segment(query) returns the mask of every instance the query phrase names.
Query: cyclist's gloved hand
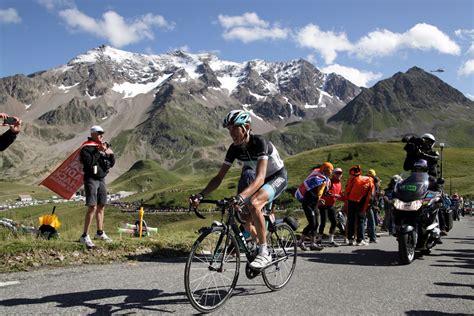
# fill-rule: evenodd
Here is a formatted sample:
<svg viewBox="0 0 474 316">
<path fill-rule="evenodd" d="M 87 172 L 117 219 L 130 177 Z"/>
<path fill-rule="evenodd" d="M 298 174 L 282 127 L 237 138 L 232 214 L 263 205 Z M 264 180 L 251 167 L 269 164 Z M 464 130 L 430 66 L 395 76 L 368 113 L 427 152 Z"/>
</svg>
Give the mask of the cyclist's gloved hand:
<svg viewBox="0 0 474 316">
<path fill-rule="evenodd" d="M 240 207 L 240 208 L 244 206 L 245 204 L 245 200 L 239 193 L 238 195 L 231 197 L 229 201 L 230 205 L 232 205 Z"/>
<path fill-rule="evenodd" d="M 189 197 L 189 203 L 195 207 L 197 206 L 204 197 L 201 192 L 197 194 L 194 194 Z"/>
</svg>

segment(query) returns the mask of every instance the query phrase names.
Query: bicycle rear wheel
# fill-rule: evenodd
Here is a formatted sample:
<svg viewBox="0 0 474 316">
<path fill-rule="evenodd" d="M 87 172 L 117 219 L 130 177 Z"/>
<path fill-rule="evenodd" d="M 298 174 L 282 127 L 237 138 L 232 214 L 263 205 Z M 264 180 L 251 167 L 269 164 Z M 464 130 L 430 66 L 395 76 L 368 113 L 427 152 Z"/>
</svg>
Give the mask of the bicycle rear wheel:
<svg viewBox="0 0 474 316">
<path fill-rule="evenodd" d="M 194 308 L 203 313 L 207 313 L 218 309 L 231 295 L 236 285 L 239 276 L 240 260 L 240 254 L 237 242 L 231 233 L 226 237 L 223 227 L 216 227 L 211 230 L 205 232 L 201 234 L 194 244 L 188 258 L 185 269 L 185 288 L 187 296 Z M 227 246 L 225 250 L 225 243 Z"/>
<path fill-rule="evenodd" d="M 293 273 L 296 266 L 297 252 L 297 241 L 293 230 L 287 223 L 280 223 L 276 225 L 274 232 L 269 232 L 267 238 L 267 242 L 272 259 L 275 263 L 262 271 L 262 276 L 265 283 L 268 288 L 274 291 L 281 289 L 288 283 Z"/>
</svg>

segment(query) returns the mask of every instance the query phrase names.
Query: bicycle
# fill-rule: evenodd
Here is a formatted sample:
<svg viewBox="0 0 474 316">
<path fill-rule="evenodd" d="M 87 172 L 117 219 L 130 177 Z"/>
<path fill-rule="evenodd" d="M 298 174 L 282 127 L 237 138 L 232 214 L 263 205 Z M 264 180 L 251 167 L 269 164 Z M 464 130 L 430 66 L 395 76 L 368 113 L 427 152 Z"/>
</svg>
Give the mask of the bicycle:
<svg viewBox="0 0 474 316">
<path fill-rule="evenodd" d="M 229 199 L 221 200 L 204 200 L 200 202 L 214 204 L 220 209 L 222 217 L 220 222 L 214 221 L 210 227 L 202 227 L 199 231 L 200 235 L 194 243 L 186 263 L 184 279 L 186 294 L 193 307 L 203 314 L 214 311 L 221 307 L 231 295 L 236 286 L 240 271 L 241 251 L 245 254 L 247 261 L 245 271 L 247 278 L 252 279 L 261 274 L 266 285 L 272 291 L 280 290 L 289 282 L 295 269 L 297 256 L 297 241 L 293 230 L 288 224 L 281 220 L 274 220 L 273 214 L 264 213 L 267 230 L 267 243 L 272 260 L 267 266 L 260 270 L 254 270 L 249 265 L 254 259 L 257 254 L 256 249 L 249 248 L 250 243 L 245 238 L 243 232 L 239 227 L 237 223 L 244 223 L 240 217 L 240 210 L 229 204 Z M 195 208 L 194 212 L 200 218 L 206 218 Z M 227 221 L 223 222 L 225 213 L 227 213 Z"/>
</svg>

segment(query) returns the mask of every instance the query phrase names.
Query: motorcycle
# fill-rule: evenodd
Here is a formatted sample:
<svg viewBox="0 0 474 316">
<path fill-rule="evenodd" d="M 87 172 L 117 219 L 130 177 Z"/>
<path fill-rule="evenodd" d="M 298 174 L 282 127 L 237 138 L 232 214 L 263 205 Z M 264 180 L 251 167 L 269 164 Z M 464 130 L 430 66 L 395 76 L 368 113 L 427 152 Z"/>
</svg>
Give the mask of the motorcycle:
<svg viewBox="0 0 474 316">
<path fill-rule="evenodd" d="M 424 254 L 429 254 L 432 248 L 438 243 L 440 243 L 440 231 L 438 219 L 438 212 L 443 205 L 441 192 L 429 190 L 429 175 L 425 170 L 421 171 L 414 170 L 408 178 L 397 183 L 394 190 L 393 199 L 393 212 L 396 230 L 396 237 L 398 241 L 398 246 L 400 261 L 403 264 L 410 264 L 415 258 L 415 251 L 417 250 Z"/>
</svg>

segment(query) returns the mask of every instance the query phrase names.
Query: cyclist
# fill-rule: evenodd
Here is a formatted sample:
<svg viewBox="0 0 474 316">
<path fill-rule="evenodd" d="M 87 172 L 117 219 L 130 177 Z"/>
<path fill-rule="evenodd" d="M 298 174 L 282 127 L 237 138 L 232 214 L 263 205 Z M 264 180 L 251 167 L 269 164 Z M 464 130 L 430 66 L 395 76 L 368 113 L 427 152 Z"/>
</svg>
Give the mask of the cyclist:
<svg viewBox="0 0 474 316">
<path fill-rule="evenodd" d="M 277 150 L 272 143 L 260 135 L 251 134 L 251 117 L 249 112 L 242 110 L 231 110 L 224 119 L 223 127 L 227 128 L 233 141 L 228 150 L 224 161 L 217 175 L 213 177 L 204 189 L 199 194 L 190 196 L 190 201 L 195 208 L 203 198 L 218 188 L 236 158 L 243 163 L 243 175 L 250 169 L 255 171 L 255 179 L 242 191 L 230 200 L 240 207 L 244 215 L 249 214 L 245 227 L 256 241 L 259 247 L 258 254 L 250 266 L 255 269 L 262 269 L 272 261 L 267 248 L 265 220 L 262 211 L 266 204 L 271 202 L 283 192 L 287 186 L 287 172 Z"/>
</svg>

